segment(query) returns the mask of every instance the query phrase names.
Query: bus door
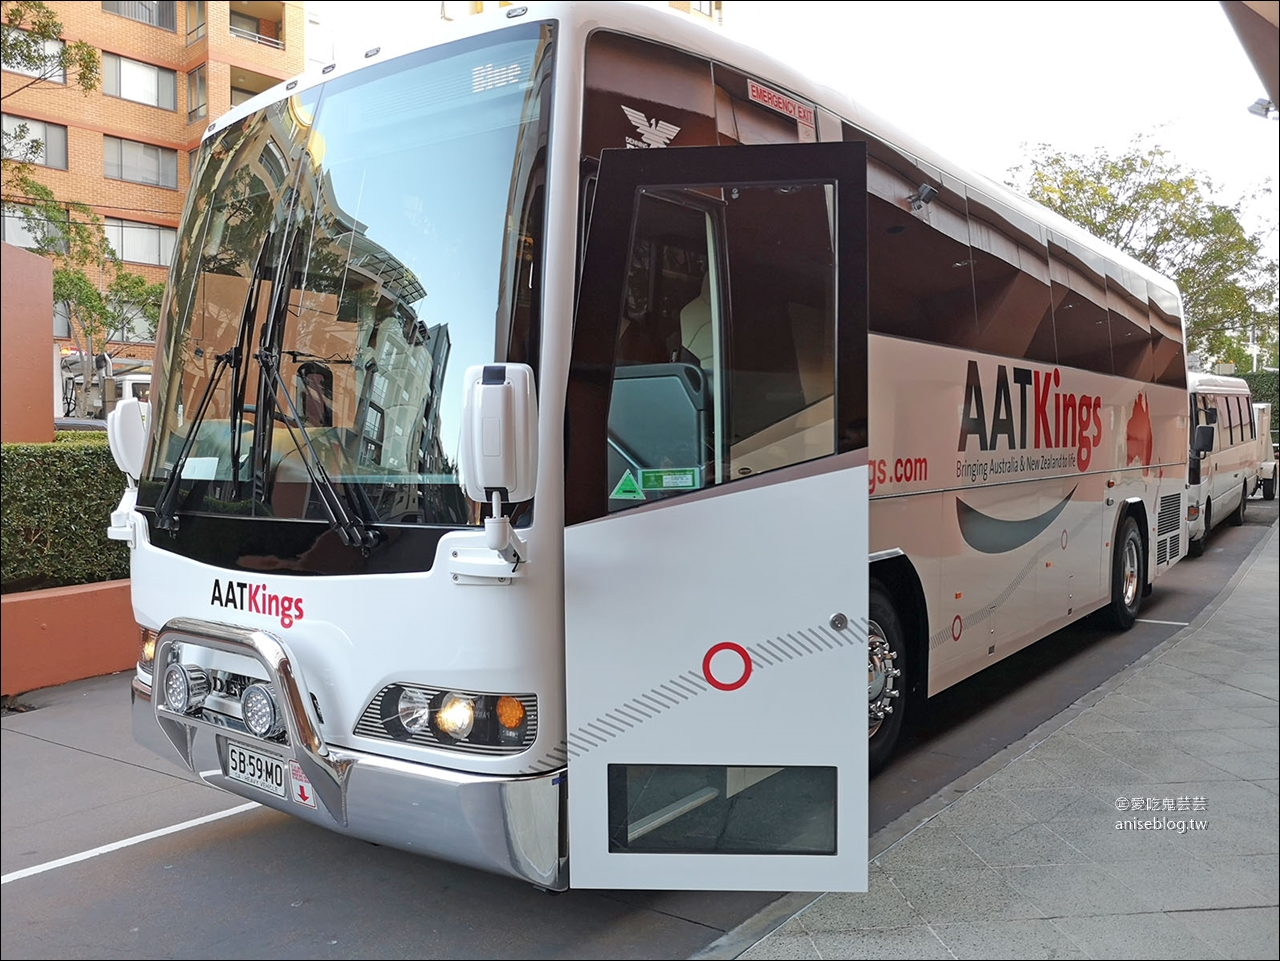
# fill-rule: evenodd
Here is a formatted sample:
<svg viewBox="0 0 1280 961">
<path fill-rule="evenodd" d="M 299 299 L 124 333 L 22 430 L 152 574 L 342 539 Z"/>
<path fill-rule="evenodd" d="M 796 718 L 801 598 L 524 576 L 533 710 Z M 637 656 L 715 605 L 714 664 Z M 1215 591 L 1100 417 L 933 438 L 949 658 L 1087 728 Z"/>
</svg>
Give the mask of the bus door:
<svg viewBox="0 0 1280 961">
<path fill-rule="evenodd" d="M 863 694 L 867 617 L 866 176 L 865 143 L 824 143 L 603 151 L 581 271 L 567 404 L 565 576 L 569 859 L 574 887 L 740 890 L 866 890 L 867 725 Z"/>
</svg>

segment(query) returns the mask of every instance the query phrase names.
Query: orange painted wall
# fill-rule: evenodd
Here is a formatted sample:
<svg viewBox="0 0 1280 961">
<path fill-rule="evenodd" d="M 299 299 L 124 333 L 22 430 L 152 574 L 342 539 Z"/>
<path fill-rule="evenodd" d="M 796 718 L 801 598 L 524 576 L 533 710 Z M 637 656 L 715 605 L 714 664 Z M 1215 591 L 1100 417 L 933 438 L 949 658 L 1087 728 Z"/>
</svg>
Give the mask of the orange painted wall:
<svg viewBox="0 0 1280 961">
<path fill-rule="evenodd" d="M 0 694 L 10 696 L 86 678 L 134 669 L 139 651 L 139 634 L 134 620 L 128 579 L 102 583 L 3 595 L 0 599 Z"/>
<path fill-rule="evenodd" d="M 0 442 L 51 442 L 53 438 L 53 368 L 51 341 L 53 308 L 52 291 L 52 263 L 47 259 L 6 243 L 1 245 L 0 274 L 0 356 L 4 372 L 0 380 Z"/>
</svg>

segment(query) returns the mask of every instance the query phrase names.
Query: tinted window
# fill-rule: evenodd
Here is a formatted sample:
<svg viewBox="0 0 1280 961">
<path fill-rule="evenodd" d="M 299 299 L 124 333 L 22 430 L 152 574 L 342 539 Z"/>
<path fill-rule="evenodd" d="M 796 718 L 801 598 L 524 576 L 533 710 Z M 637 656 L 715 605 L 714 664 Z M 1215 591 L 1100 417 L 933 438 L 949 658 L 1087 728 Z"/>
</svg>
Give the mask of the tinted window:
<svg viewBox="0 0 1280 961">
<path fill-rule="evenodd" d="M 1050 251 L 1050 271 L 1058 361 L 1060 365 L 1109 374 L 1113 373 L 1109 314 L 1106 305 L 1106 283 L 1100 258 L 1089 258 L 1088 253 L 1070 241 L 1055 242 L 1051 236 Z"/>
</svg>

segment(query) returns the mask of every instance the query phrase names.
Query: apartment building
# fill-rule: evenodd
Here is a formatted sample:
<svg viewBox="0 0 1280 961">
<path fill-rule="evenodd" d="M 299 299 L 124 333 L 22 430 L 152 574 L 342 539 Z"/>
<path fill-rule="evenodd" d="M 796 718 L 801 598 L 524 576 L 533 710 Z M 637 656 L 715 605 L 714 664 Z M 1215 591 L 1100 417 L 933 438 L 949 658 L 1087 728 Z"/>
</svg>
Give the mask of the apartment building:
<svg viewBox="0 0 1280 961">
<path fill-rule="evenodd" d="M 103 218 L 109 242 L 129 268 L 153 283 L 164 280 L 200 139 L 210 120 L 257 93 L 305 69 L 303 3 L 274 0 L 111 2 L 56 2 L 46 2 L 63 25 L 63 42 L 85 41 L 101 52 L 101 86 L 88 94 L 62 76 L 33 83 L 31 77 L 4 65 L 2 80 L 4 129 L 9 133 L 25 123 L 29 136 L 42 143 L 34 175 L 62 201 L 85 203 Z M 23 218 L 7 214 L 3 221 L 3 241 L 20 246 L 31 245 Z M 67 321 L 54 313 L 54 338 L 67 337 Z"/>
</svg>

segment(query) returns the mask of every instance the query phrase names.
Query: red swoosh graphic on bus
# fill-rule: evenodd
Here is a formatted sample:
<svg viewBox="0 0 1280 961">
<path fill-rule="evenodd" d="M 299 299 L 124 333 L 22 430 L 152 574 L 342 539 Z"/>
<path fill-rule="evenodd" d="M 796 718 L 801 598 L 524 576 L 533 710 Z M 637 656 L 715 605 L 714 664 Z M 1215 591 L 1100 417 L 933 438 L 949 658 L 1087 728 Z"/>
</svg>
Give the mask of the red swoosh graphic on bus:
<svg viewBox="0 0 1280 961">
<path fill-rule="evenodd" d="M 1004 520 L 987 515 L 966 504 L 958 496 L 956 501 L 957 519 L 962 536 L 968 545 L 979 552 L 991 554 L 1008 552 L 1029 543 L 1049 526 L 1061 513 L 1078 488 L 1074 488 L 1058 503 L 1044 513 L 1022 520 Z"/>
</svg>

